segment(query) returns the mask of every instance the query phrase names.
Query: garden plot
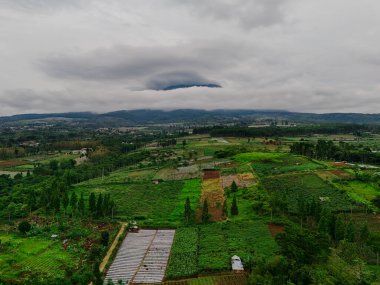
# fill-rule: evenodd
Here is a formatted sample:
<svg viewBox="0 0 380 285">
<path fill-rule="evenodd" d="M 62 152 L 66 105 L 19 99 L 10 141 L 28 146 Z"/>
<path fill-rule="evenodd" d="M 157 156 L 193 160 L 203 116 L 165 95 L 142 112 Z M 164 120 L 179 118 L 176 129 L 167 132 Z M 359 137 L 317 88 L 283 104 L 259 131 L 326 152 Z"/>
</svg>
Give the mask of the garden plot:
<svg viewBox="0 0 380 285">
<path fill-rule="evenodd" d="M 170 253 L 171 247 L 173 242 L 175 231 L 173 230 L 141 230 L 136 233 L 128 233 L 121 246 L 110 268 L 107 273 L 105 280 L 105 285 L 110 279 L 116 284 L 120 279 L 127 284 L 138 283 L 151 283 L 162 282 L 165 272 Z"/>
<path fill-rule="evenodd" d="M 222 186 L 222 182 L 218 171 L 205 171 L 204 174 L 202 184 L 202 190 L 200 202 L 200 205 L 204 205 L 203 204 L 206 199 L 208 204 L 208 209 L 210 216 L 210 221 L 220 221 L 224 219 L 223 215 L 223 211 L 222 209 L 225 198 L 224 197 L 224 189 Z M 199 208 L 197 214 L 198 221 L 201 219 L 202 210 L 203 209 Z"/>
<path fill-rule="evenodd" d="M 234 180 L 238 187 L 249 187 L 257 183 L 256 182 L 252 173 L 244 173 L 240 174 L 234 175 L 221 176 L 223 188 L 225 188 L 230 187 Z"/>
<path fill-rule="evenodd" d="M 197 165 L 190 165 L 192 166 L 181 167 L 174 169 L 176 168 L 164 168 L 157 172 L 155 176 L 154 175 L 154 179 L 163 180 L 182 180 L 191 179 L 199 177 L 200 172 L 199 171 L 199 166 Z"/>
</svg>

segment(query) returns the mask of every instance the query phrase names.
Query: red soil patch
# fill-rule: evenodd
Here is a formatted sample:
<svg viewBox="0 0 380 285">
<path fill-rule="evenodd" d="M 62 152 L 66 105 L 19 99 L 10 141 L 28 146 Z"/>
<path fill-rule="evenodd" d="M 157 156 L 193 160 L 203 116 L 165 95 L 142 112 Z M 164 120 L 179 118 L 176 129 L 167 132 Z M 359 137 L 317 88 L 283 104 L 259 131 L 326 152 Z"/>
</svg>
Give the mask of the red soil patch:
<svg viewBox="0 0 380 285">
<path fill-rule="evenodd" d="M 13 166 L 25 165 L 26 163 L 26 162 L 19 160 L 7 160 L 5 161 L 0 161 L 0 168 L 12 167 Z"/>
<path fill-rule="evenodd" d="M 270 223 L 269 225 L 268 223 L 268 228 L 272 236 L 273 237 L 274 237 L 278 234 L 284 232 L 285 227 L 283 226 L 285 225 L 282 225 Z"/>
<path fill-rule="evenodd" d="M 332 170 L 329 172 L 336 176 L 346 178 L 351 176 L 350 174 L 342 170 Z"/>
<path fill-rule="evenodd" d="M 210 215 L 210 221 L 221 221 L 225 219 L 223 215 L 223 206 L 225 198 L 224 197 L 224 190 L 222 184 L 221 178 L 217 178 L 209 179 L 204 179 L 202 183 L 202 191 L 200 199 L 200 206 L 197 210 L 196 217 L 199 222 L 202 220 L 202 209 L 205 199 L 208 203 L 208 211 Z M 219 172 L 216 173 L 219 175 Z"/>
<path fill-rule="evenodd" d="M 220 178 L 220 172 L 216 170 L 205 170 L 203 174 L 203 180 L 210 179 L 215 179 Z"/>
</svg>

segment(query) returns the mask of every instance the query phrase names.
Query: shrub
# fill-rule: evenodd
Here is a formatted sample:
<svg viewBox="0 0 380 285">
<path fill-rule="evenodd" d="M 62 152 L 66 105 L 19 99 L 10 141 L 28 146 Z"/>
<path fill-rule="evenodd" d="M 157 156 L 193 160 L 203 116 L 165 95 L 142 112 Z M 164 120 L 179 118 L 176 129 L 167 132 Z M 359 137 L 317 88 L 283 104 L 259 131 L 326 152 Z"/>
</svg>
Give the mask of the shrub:
<svg viewBox="0 0 380 285">
<path fill-rule="evenodd" d="M 24 234 L 25 234 L 31 230 L 31 226 L 29 222 L 25 221 L 22 221 L 18 226 L 19 231 Z"/>
<path fill-rule="evenodd" d="M 109 232 L 107 231 L 103 231 L 101 234 L 101 243 L 103 246 L 107 246 L 109 242 Z"/>
</svg>

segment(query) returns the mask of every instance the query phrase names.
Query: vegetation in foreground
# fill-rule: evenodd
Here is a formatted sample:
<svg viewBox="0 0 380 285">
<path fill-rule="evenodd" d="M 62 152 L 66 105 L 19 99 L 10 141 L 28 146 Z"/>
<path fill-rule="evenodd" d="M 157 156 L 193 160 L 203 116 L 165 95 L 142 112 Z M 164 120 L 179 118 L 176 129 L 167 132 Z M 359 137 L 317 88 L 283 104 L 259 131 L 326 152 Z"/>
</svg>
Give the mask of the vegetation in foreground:
<svg viewBox="0 0 380 285">
<path fill-rule="evenodd" d="M 0 163 L 4 171 L 26 171 L 22 174 L 0 175 L 0 216 L 2 220 L 0 230 L 0 281 L 6 284 L 86 284 L 90 281 L 101 285 L 104 272 L 99 272 L 98 265 L 119 227 L 117 221 L 135 220 L 140 227 L 168 227 L 177 229 L 166 274 L 166 279 L 176 279 L 179 284 L 213 284 L 223 280 L 229 284 L 241 284 L 246 281 L 252 284 L 369 284 L 378 280 L 378 253 L 380 249 L 380 228 L 376 213 L 380 205 L 380 186 L 376 166 L 367 167 L 366 162 L 377 164 L 376 156 L 363 146 L 318 140 L 306 136 L 319 131 L 333 135 L 334 127 L 324 126 L 320 128 L 306 127 L 297 129 L 233 130 L 240 138 L 197 136 L 183 137 L 182 130 L 170 135 L 163 130 L 143 130 L 133 134 L 105 134 L 84 130 L 73 138 L 59 136 L 45 137 L 38 149 L 30 147 L 12 154 L 7 145 L 5 162 Z M 241 257 L 248 275 L 231 275 L 231 256 L 236 254 Z M 217 175 L 209 186 L 203 175 L 204 170 L 213 170 Z M 78 147 L 87 149 L 80 161 L 76 155 L 65 154 Z M 211 129 L 213 135 L 228 134 L 232 130 L 227 128 L 222 130 Z M 203 196 L 210 188 L 217 189 L 221 196 Z M 352 134 L 353 125 L 338 129 Z M 218 222 L 212 222 L 214 213 L 218 213 Z M 194 277 L 184 282 L 177 279 Z M 201 278 L 195 278 L 206 274 L 213 276 Z M 261 137 L 264 130 L 269 137 Z M 357 157 L 358 153 L 362 155 L 361 161 Z"/>
</svg>

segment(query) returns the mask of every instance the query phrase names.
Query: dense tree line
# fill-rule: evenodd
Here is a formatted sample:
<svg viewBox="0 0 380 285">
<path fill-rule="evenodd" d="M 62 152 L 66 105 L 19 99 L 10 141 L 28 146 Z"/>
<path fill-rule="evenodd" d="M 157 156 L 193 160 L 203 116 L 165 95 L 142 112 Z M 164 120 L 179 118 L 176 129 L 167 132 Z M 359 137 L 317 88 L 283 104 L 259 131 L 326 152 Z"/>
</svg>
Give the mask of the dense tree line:
<svg viewBox="0 0 380 285">
<path fill-rule="evenodd" d="M 195 128 L 193 131 L 194 134 L 209 134 L 215 137 L 220 136 L 243 137 L 272 137 L 309 135 L 316 134 L 341 134 L 354 133 L 358 135 L 364 132 L 374 131 L 378 131 L 377 127 L 363 125 L 347 124 L 327 124 L 325 125 L 311 125 L 292 127 L 282 127 L 272 126 L 256 128 L 242 127 L 224 127 L 220 126 L 199 128 Z"/>
<path fill-rule="evenodd" d="M 311 158 L 322 160 L 326 160 L 345 161 L 365 163 L 376 164 L 380 164 L 380 153 L 376 153 L 371 151 L 370 147 L 364 147 L 360 145 L 356 145 L 343 142 L 336 144 L 332 141 L 318 140 L 317 143 L 306 141 L 297 142 L 291 145 L 290 149 L 290 153 L 307 156 Z"/>
</svg>

